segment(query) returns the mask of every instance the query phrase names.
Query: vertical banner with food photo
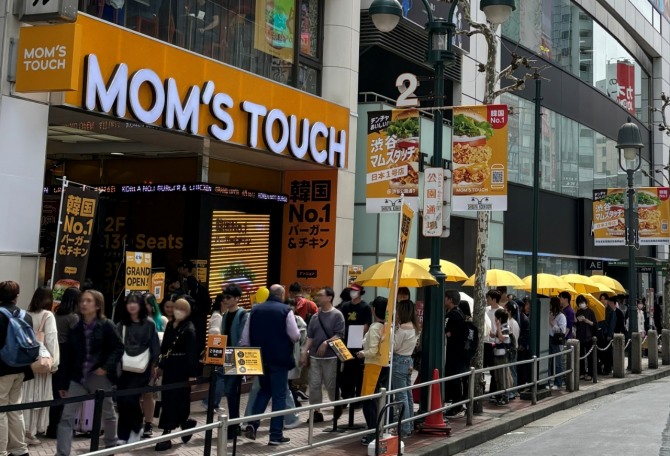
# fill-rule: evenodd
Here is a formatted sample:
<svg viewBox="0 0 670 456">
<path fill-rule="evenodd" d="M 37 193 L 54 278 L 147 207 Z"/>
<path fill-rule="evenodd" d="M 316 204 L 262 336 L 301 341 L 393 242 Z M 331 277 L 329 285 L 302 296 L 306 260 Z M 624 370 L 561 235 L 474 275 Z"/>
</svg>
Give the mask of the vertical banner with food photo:
<svg viewBox="0 0 670 456">
<path fill-rule="evenodd" d="M 453 166 L 452 209 L 456 211 L 507 211 L 507 139 L 508 109 L 507 105 L 455 106 L 453 112 L 453 149 L 452 158 Z"/>
<path fill-rule="evenodd" d="M 401 208 L 401 195 L 405 197 L 404 202 L 417 212 L 419 208 L 419 197 L 418 193 L 419 183 L 419 112 L 413 108 L 406 110 L 398 110 L 376 111 L 368 113 L 367 146 L 366 201 L 366 213 L 400 212 Z"/>
<path fill-rule="evenodd" d="M 670 231 L 669 227 L 670 213 L 670 192 L 668 187 L 642 187 L 636 189 L 638 228 L 638 239 L 640 245 L 670 245 Z M 593 191 L 593 220 L 594 246 L 626 245 L 625 207 L 627 198 L 626 189 L 602 189 Z"/>
<path fill-rule="evenodd" d="M 66 288 L 73 287 L 79 288 L 86 276 L 87 264 L 91 247 L 95 217 L 99 199 L 99 191 L 89 188 L 82 188 L 64 184 L 60 212 L 58 236 L 52 273 L 54 309 L 59 305 Z"/>
</svg>

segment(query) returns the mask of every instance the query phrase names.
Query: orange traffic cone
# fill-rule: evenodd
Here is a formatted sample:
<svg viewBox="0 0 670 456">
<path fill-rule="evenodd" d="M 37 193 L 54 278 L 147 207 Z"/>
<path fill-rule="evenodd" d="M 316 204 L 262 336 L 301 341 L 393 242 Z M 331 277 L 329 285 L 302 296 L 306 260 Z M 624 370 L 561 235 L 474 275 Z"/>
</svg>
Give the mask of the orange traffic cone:
<svg viewBox="0 0 670 456">
<path fill-rule="evenodd" d="M 425 421 L 421 426 L 419 432 L 430 434 L 443 434 L 450 435 L 451 430 L 452 429 L 445 424 L 441 411 L 428 415 Z M 440 388 L 441 384 L 435 384 L 431 385 L 432 391 L 431 398 L 430 411 L 438 410 L 442 407 L 442 402 Z M 434 369 L 433 380 L 439 379 L 439 374 L 437 369 Z"/>
</svg>

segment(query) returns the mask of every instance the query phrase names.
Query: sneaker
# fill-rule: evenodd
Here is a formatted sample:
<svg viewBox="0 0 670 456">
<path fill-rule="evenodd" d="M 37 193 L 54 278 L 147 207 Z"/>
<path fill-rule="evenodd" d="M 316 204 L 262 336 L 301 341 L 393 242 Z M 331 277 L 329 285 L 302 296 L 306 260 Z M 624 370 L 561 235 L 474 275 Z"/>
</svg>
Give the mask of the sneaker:
<svg viewBox="0 0 670 456">
<path fill-rule="evenodd" d="M 367 446 L 376 439 L 371 435 L 365 435 L 361 440 L 361 444 L 365 446 Z"/>
<path fill-rule="evenodd" d="M 300 419 L 297 419 L 291 423 L 285 423 L 284 425 L 284 429 L 287 430 L 293 429 L 298 427 L 303 424 L 298 420 Z"/>
<path fill-rule="evenodd" d="M 197 424 L 197 422 L 193 419 L 187 419 L 184 424 L 182 424 L 181 428 L 182 430 L 186 430 L 194 428 Z M 187 443 L 191 440 L 192 436 L 192 433 L 191 435 L 187 435 L 180 438 L 184 442 L 182 443 Z"/>
<path fill-rule="evenodd" d="M 131 444 L 132 443 L 138 442 L 141 438 L 142 435 L 140 431 L 134 432 L 136 431 L 131 431 L 128 439 L 127 443 Z"/>
<path fill-rule="evenodd" d="M 558 390 L 561 388 L 557 385 L 552 385 L 551 388 L 551 390 Z"/>
<path fill-rule="evenodd" d="M 248 439 L 252 440 L 256 440 L 256 432 L 255 428 L 251 425 L 247 425 L 244 431 L 244 436 Z"/>
<path fill-rule="evenodd" d="M 503 406 L 508 404 L 509 402 L 509 400 L 505 397 L 504 397 L 497 401 L 496 405 L 499 406 Z"/>
<path fill-rule="evenodd" d="M 125 440 L 117 440 L 117 446 L 121 446 L 127 444 L 127 441 Z"/>
<path fill-rule="evenodd" d="M 145 423 L 144 426 L 142 436 L 142 438 L 150 438 L 153 436 L 153 432 L 152 423 Z"/>
<path fill-rule="evenodd" d="M 168 440 L 169 441 L 160 442 L 155 445 L 155 451 L 166 451 L 172 448 L 172 442 Z"/>
<path fill-rule="evenodd" d="M 26 434 L 24 439 L 26 444 L 28 445 L 32 445 L 32 446 L 41 444 L 41 441 L 34 436 L 27 434 Z"/>
<path fill-rule="evenodd" d="M 290 438 L 286 437 L 282 437 L 281 439 L 277 440 L 270 440 L 268 444 L 269 445 L 273 445 L 275 446 L 285 444 L 289 442 L 290 442 Z"/>
<path fill-rule="evenodd" d="M 448 414 L 447 417 L 451 419 L 460 418 L 464 417 L 466 413 L 465 410 L 461 410 L 453 414 Z"/>
<path fill-rule="evenodd" d="M 299 390 L 296 392 L 296 396 L 303 400 L 309 400 L 309 396 L 307 395 L 303 392 Z"/>
</svg>

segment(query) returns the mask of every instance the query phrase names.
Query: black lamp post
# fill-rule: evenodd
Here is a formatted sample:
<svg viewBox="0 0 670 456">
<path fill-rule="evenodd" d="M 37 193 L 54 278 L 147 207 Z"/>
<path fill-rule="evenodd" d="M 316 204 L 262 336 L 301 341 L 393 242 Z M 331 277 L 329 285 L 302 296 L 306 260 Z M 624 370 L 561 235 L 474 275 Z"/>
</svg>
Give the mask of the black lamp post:
<svg viewBox="0 0 670 456">
<path fill-rule="evenodd" d="M 629 249 L 629 265 L 628 274 L 629 296 L 627 305 L 629 317 L 629 336 L 638 331 L 637 314 L 637 284 L 635 250 L 639 248 L 637 204 L 635 196 L 634 179 L 634 173 L 640 169 L 641 163 L 640 153 L 643 147 L 641 136 L 638 126 L 629 117 L 627 122 L 619 128 L 616 148 L 618 149 L 619 166 L 627 175 L 627 204 L 625 217 L 626 233 L 626 244 Z M 629 366 L 631 366 L 631 351 L 629 351 Z"/>
<path fill-rule="evenodd" d="M 428 0 L 422 0 L 428 16 L 428 22 L 425 28 L 428 33 L 428 48 L 426 62 L 432 64 L 435 72 L 434 85 L 434 129 L 432 167 L 443 167 L 442 139 L 443 135 L 444 79 L 445 65 L 452 65 L 457 60 L 452 44 L 456 29 L 453 19 L 458 0 L 452 0 L 447 19 L 435 18 Z M 432 237 L 431 242 L 431 262 L 429 271 L 438 283 L 438 287 L 426 287 L 422 339 L 423 355 L 420 375 L 424 381 L 432 378 L 433 372 L 436 368 L 442 378 L 444 371 L 445 348 L 444 337 L 444 288 L 445 276 L 440 267 L 441 237 Z M 382 32 L 391 32 L 402 18 L 402 8 L 398 0 L 374 0 L 368 9 L 374 25 Z M 499 24 L 507 20 L 515 8 L 514 0 L 481 0 L 480 8 L 487 16 L 490 23 Z M 422 404 L 424 410 L 426 404 Z"/>
</svg>

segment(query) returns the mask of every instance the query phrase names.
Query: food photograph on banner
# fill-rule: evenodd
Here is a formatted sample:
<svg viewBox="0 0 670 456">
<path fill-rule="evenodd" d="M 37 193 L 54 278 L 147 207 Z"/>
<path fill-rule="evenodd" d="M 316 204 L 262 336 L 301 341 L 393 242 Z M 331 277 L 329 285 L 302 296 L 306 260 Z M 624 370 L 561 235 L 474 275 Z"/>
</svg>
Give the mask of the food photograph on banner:
<svg viewBox="0 0 670 456">
<path fill-rule="evenodd" d="M 508 109 L 507 105 L 455 106 L 453 112 L 453 147 L 452 151 L 453 173 L 452 208 L 456 211 L 507 211 L 507 139 Z"/>
<path fill-rule="evenodd" d="M 638 237 L 640 245 L 670 245 L 670 230 L 668 225 L 670 218 L 670 192 L 668 187 L 642 187 L 636 189 L 638 225 Z M 626 245 L 626 229 L 625 208 L 627 197 L 626 190 L 621 188 L 593 190 L 593 229 L 595 246 L 607 246 Z"/>
<path fill-rule="evenodd" d="M 419 112 L 414 109 L 400 110 L 374 111 L 368 113 L 367 144 L 366 205 L 366 213 L 376 213 L 399 212 L 401 208 L 401 197 L 404 196 L 405 203 L 417 212 L 419 208 L 419 167 L 420 149 L 419 136 L 420 132 L 419 123 Z"/>
</svg>

